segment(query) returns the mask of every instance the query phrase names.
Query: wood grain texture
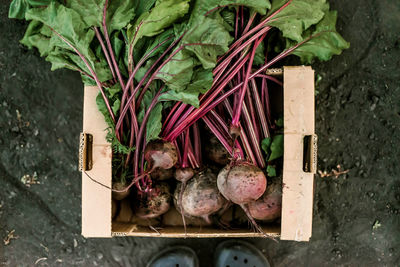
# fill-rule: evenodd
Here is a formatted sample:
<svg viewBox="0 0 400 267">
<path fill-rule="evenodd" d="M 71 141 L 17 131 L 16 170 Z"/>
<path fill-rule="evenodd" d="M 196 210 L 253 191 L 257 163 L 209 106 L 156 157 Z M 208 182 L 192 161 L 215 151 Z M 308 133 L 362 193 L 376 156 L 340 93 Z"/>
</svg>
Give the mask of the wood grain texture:
<svg viewBox="0 0 400 267">
<path fill-rule="evenodd" d="M 112 177 L 112 153 L 110 144 L 106 142 L 106 131 L 107 125 L 102 114 L 97 110 L 96 99 L 98 92 L 97 87 L 91 87 L 87 86 L 84 90 L 83 130 L 86 133 L 92 134 L 93 138 L 93 166 L 91 170 L 87 172 L 90 176 L 105 185 L 111 187 Z M 111 237 L 111 190 L 100 185 L 89 179 L 85 173 L 82 173 L 82 235 L 86 237 Z"/>
<path fill-rule="evenodd" d="M 301 66 L 297 67 L 284 67 L 284 152 L 283 185 L 282 213 L 281 240 L 309 241 L 312 233 L 313 193 L 314 174 L 303 172 L 303 144 L 304 136 L 314 134 L 315 109 L 314 96 L 314 72 L 310 67 Z"/>
</svg>

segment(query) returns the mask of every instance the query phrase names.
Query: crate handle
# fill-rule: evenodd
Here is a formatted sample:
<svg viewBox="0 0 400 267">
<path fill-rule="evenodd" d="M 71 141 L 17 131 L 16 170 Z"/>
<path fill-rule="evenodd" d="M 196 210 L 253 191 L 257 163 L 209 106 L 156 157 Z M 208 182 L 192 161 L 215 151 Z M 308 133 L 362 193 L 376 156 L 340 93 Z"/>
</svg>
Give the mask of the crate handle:
<svg viewBox="0 0 400 267">
<path fill-rule="evenodd" d="M 304 141 L 303 143 L 304 147 L 303 152 L 303 171 L 306 172 L 315 174 L 317 169 L 317 144 L 318 138 L 316 134 L 312 134 L 314 135 L 307 135 L 304 137 Z"/>
<path fill-rule="evenodd" d="M 79 171 L 83 172 L 91 170 L 93 166 L 93 154 L 92 150 L 93 146 L 93 137 L 91 134 L 85 133 L 81 133 L 80 135 L 79 156 Z"/>
</svg>

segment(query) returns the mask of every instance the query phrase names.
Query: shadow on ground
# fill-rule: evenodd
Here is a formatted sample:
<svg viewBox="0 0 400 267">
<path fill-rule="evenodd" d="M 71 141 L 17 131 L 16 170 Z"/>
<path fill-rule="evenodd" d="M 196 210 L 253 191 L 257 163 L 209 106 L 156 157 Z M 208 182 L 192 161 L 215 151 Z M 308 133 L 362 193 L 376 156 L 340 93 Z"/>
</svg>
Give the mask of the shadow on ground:
<svg viewBox="0 0 400 267">
<path fill-rule="evenodd" d="M 339 11 L 339 30 L 353 47 L 327 64 L 314 64 L 315 69 L 322 79 L 318 85 L 317 104 L 317 130 L 319 137 L 319 170 L 330 170 L 338 164 L 351 171 L 345 176 L 323 178 L 316 176 L 313 236 L 310 243 L 278 242 L 262 239 L 251 239 L 270 260 L 273 266 L 394 266 L 400 262 L 400 154 L 398 149 L 400 145 L 400 2 L 388 0 L 376 1 L 371 0 L 355 1 L 335 0 L 332 6 Z M 80 175 L 77 169 L 78 138 L 82 123 L 82 85 L 77 74 L 67 71 L 50 72 L 50 65 L 39 57 L 37 52 L 29 51 L 18 43 L 27 24 L 7 18 L 8 1 L 0 6 L 0 198 L 0 236 L 2 240 L 12 229 L 17 239 L 12 239 L 8 245 L 0 244 L 0 265 L 13 266 L 32 266 L 36 263 L 40 266 L 142 266 L 157 251 L 172 244 L 185 244 L 195 249 L 201 257 L 203 266 L 208 266 L 215 247 L 220 240 L 212 239 L 193 240 L 142 238 L 86 239 L 80 237 Z M 40 184 L 27 187 L 21 182 L 21 177 L 36 174 Z"/>
</svg>

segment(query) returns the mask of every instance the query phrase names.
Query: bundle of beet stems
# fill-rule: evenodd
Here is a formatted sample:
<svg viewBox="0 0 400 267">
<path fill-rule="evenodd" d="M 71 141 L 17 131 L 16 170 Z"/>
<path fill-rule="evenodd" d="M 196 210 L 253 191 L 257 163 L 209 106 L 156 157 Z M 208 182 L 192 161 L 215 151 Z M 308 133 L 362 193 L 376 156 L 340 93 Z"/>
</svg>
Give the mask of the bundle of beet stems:
<svg viewBox="0 0 400 267">
<path fill-rule="evenodd" d="M 269 88 L 283 86 L 280 80 L 266 74 L 269 67 L 282 66 L 281 60 L 292 54 L 299 56 L 303 62 L 311 62 L 315 57 L 326 61 L 350 45 L 336 32 L 336 14 L 325 0 L 261 0 L 245 1 L 175 0 L 141 1 L 99 0 L 88 3 L 80 1 L 31 1 L 14 0 L 10 7 L 10 17 L 31 20 L 22 43 L 31 48 L 36 47 L 55 69 L 63 67 L 79 71 L 85 84 L 98 86 L 99 92 L 97 103 L 109 126 L 108 139 L 113 145 L 113 198 L 120 200 L 132 192 L 134 213 L 141 218 L 155 218 L 167 212 L 170 207 L 170 184 L 161 181 L 173 176 L 179 181 L 174 196 L 176 207 L 181 214 L 186 229 L 185 216 L 200 217 L 211 224 L 210 215 L 220 214 L 232 203 L 239 205 L 255 228 L 263 232 L 254 219 L 272 221 L 280 216 L 280 190 L 279 181 L 267 184 L 267 176 L 272 177 L 281 171 L 282 139 L 277 119 L 272 116 Z M 201 158 L 208 144 L 220 148 L 223 157 L 212 154 L 206 155 L 208 159 L 216 159 L 216 166 L 226 165 L 217 173 Z"/>
</svg>

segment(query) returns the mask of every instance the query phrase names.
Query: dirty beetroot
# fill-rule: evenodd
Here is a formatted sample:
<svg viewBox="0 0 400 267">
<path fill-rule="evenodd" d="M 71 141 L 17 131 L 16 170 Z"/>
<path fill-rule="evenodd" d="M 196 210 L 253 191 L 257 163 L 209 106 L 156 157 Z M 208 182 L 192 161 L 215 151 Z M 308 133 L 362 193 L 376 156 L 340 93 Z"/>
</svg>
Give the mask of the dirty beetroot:
<svg viewBox="0 0 400 267">
<path fill-rule="evenodd" d="M 337 13 L 330 10 L 327 1 L 291 0 L 226 1 L 191 0 L 137 1 L 108 0 L 59 2 L 43 0 L 33 4 L 20 0 L 13 0 L 10 5 L 9 17 L 30 21 L 21 43 L 30 48 L 36 48 L 52 65 L 52 69 L 67 68 L 79 72 L 85 85 L 97 86 L 99 92 L 96 102 L 108 125 L 107 141 L 111 143 L 113 151 L 113 198 L 119 201 L 129 201 L 136 216 L 145 219 L 157 218 L 170 210 L 172 189 L 175 188 L 175 207 L 180 213 L 186 231 L 185 216 L 201 217 L 208 223 L 212 223 L 210 216 L 218 217 L 233 204 L 238 204 L 256 230 L 263 232 L 255 219 L 268 221 L 279 220 L 279 196 L 274 193 L 278 190 L 268 190 L 267 183 L 270 177 L 279 176 L 282 172 L 283 141 L 281 115 L 272 109 L 275 99 L 270 98 L 271 89 L 281 90 L 282 80 L 267 74 L 270 67 L 282 67 L 284 59 L 291 55 L 298 56 L 303 63 L 309 63 L 316 59 L 328 60 L 350 46 L 336 30 Z M 276 205 L 272 215 L 260 215 L 259 205 Z M 204 157 L 203 153 L 213 153 Z"/>
</svg>

